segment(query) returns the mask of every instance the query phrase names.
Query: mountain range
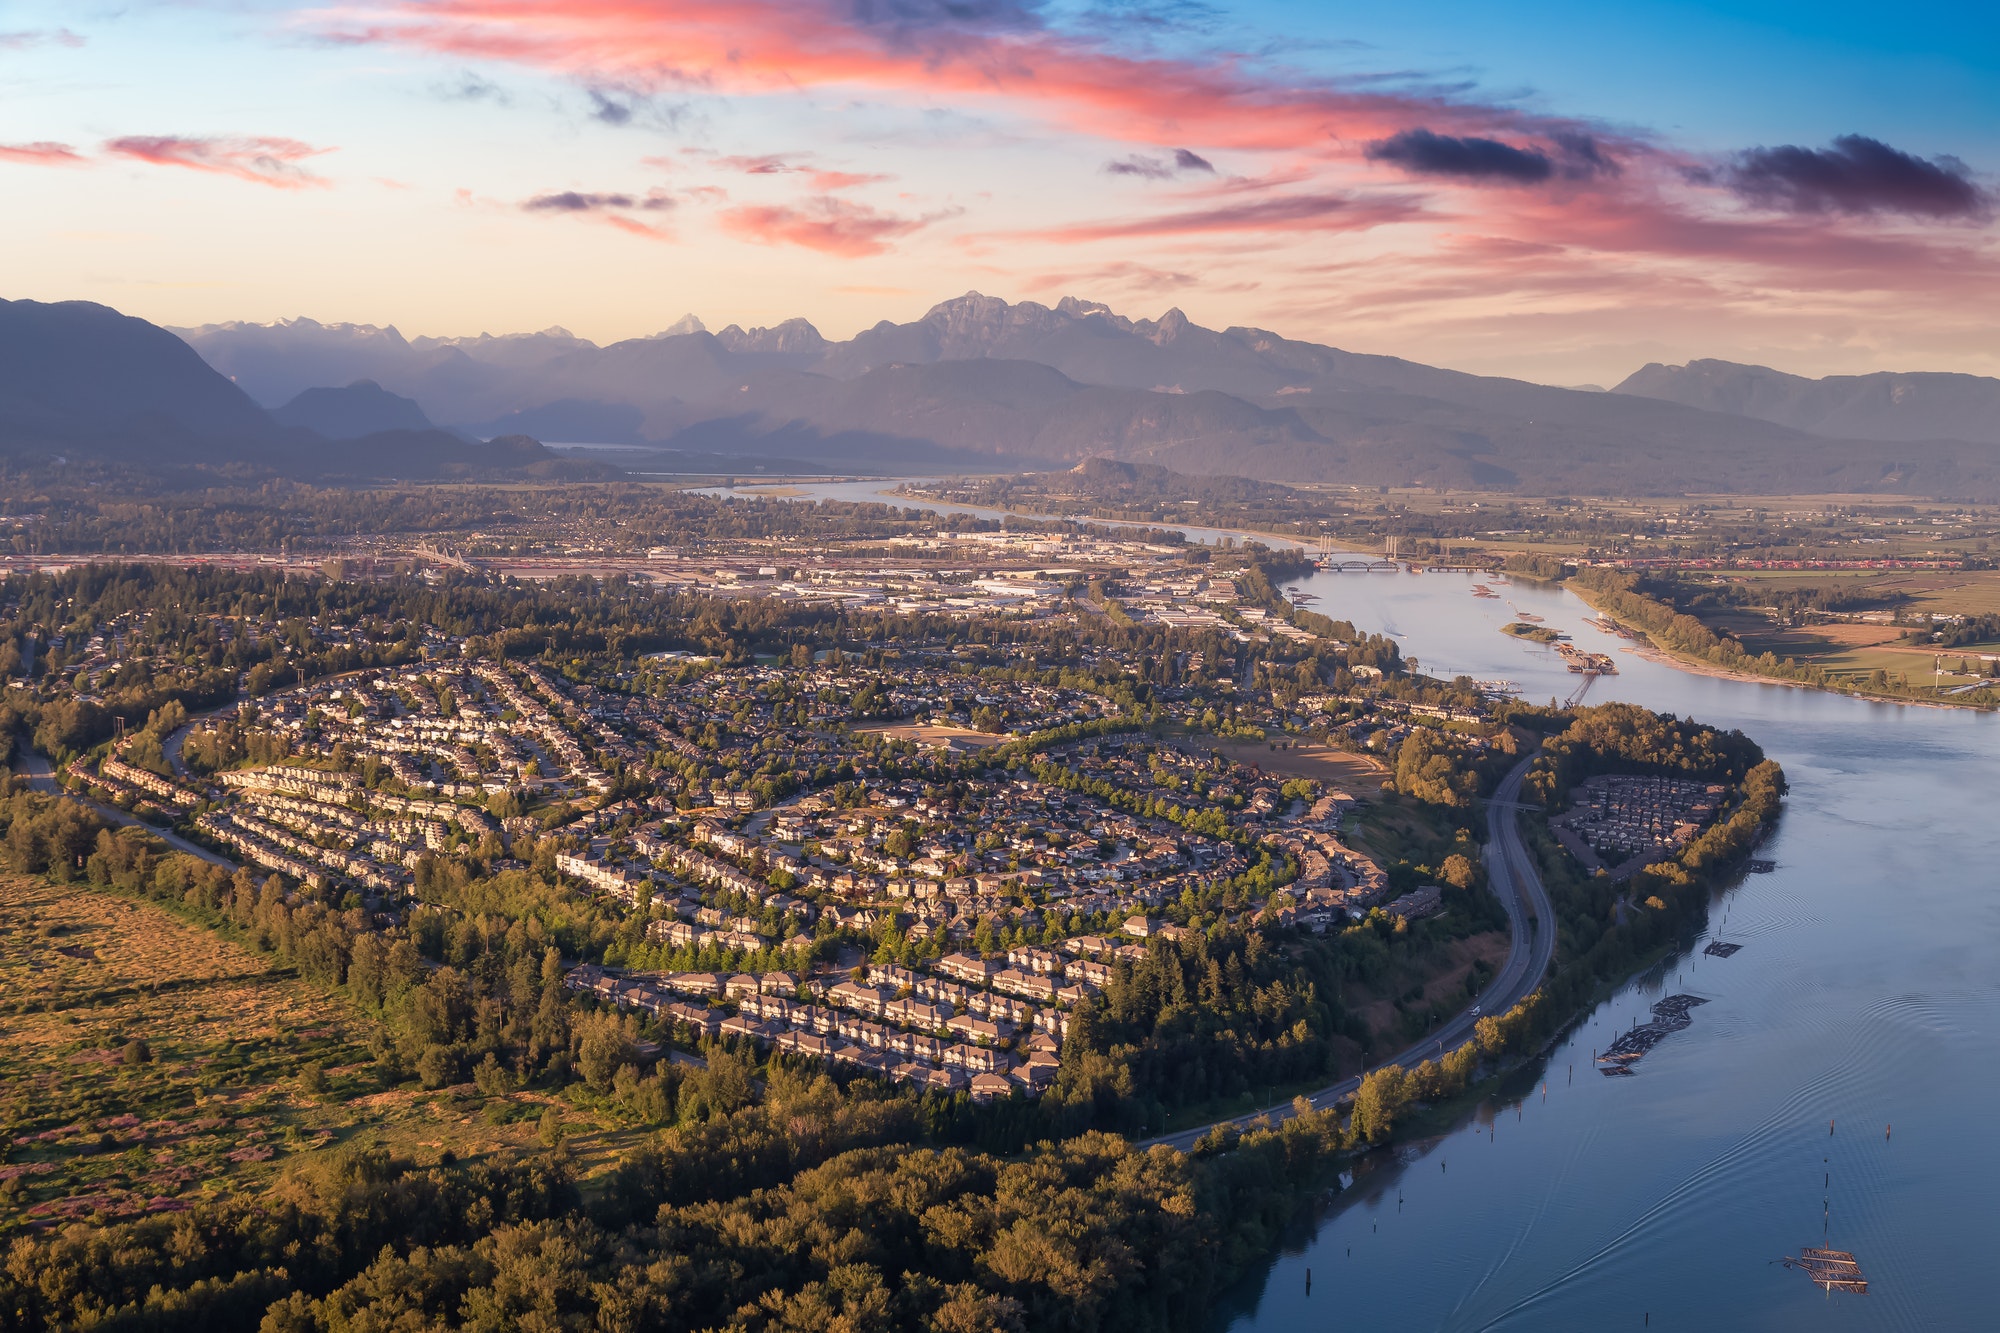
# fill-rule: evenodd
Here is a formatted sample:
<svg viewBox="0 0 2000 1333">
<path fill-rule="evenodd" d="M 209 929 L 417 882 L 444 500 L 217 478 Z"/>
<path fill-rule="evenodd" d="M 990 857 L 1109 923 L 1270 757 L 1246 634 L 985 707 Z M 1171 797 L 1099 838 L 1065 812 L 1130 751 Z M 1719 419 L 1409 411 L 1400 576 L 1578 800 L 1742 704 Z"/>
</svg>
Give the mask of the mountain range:
<svg viewBox="0 0 2000 1333">
<path fill-rule="evenodd" d="M 369 384 L 310 389 L 271 413 L 208 364 L 183 340 L 162 328 L 93 303 L 0 301 L 0 456 L 21 461 L 109 461 L 152 471 L 221 468 L 323 481 L 609 475 L 604 465 L 559 458 L 530 437 L 517 436 L 476 443 L 433 427 L 414 403 Z"/>
<path fill-rule="evenodd" d="M 2000 445 L 2000 380 L 1960 373 L 1890 372 L 1811 379 L 1766 368 L 1715 360 L 1697 360 L 1678 367 L 1650 363 L 1616 387 L 1618 392 L 1666 400 L 1701 409 L 1749 417 L 1811 433 L 1892 442 L 1909 442 L 1946 438 Z"/>
<path fill-rule="evenodd" d="M 1607 394 L 1468 374 L 1394 357 L 1353 353 L 1252 328 L 1204 329 L 1173 309 L 1156 320 L 1124 318 L 1103 305 L 1069 298 L 1050 306 L 967 293 L 906 324 L 883 322 L 846 340 L 830 340 L 801 318 L 766 328 L 709 330 L 690 315 L 658 335 L 600 346 L 561 329 L 504 337 L 406 338 L 394 328 L 310 322 L 212 325 L 178 331 L 201 355 L 263 402 L 282 402 L 312 386 L 366 378 L 422 404 L 429 416 L 475 436 L 516 429 L 549 441 L 636 444 L 746 458 L 786 457 L 885 470 L 1013 470 L 1067 466 L 1094 455 L 1279 481 L 1594 493 L 1889 491 L 2000 499 L 2000 381 L 1960 375 L 1890 375 L 1811 380 L 1721 361 L 1646 367 Z"/>
<path fill-rule="evenodd" d="M 246 463 L 309 476 L 610 475 L 608 466 L 476 443 L 496 439 L 612 444 L 661 451 L 608 455 L 642 470 L 1020 471 L 1064 467 L 1095 457 L 1271 481 L 1596 494 L 1876 492 L 2000 500 L 2000 381 L 1965 375 L 1891 374 L 1813 380 L 1715 360 L 1644 368 L 1609 392 L 1551 387 L 1322 346 L 1251 328 L 1204 329 L 1173 309 L 1156 320 L 1130 319 L 1092 302 L 1011 303 L 970 292 L 907 324 L 883 322 L 846 340 L 827 340 L 806 320 L 712 332 L 689 316 L 656 335 L 601 346 L 560 329 L 503 337 L 407 338 L 394 328 L 295 321 L 166 330 L 89 303 L 0 302 L 0 450 L 193 463 Z"/>
</svg>

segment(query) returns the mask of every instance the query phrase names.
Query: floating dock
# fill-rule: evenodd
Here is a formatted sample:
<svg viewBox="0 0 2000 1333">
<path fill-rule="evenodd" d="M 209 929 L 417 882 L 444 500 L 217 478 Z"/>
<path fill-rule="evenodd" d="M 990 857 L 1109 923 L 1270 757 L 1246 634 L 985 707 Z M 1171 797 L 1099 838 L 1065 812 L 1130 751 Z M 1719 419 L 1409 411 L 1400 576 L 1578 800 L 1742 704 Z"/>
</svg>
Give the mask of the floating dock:
<svg viewBox="0 0 2000 1333">
<path fill-rule="evenodd" d="M 1782 1262 L 1785 1267 L 1805 1272 L 1812 1281 L 1829 1292 L 1837 1290 L 1857 1294 L 1866 1294 L 1869 1284 L 1862 1274 L 1855 1256 L 1851 1252 L 1804 1246 L 1797 1257 L 1787 1256 Z"/>
<path fill-rule="evenodd" d="M 1691 1025 L 1690 1011 L 1694 1007 L 1707 1002 L 1703 997 L 1677 993 L 1651 1005 L 1654 1021 L 1636 1027 L 1623 1034 L 1596 1059 L 1601 1073 L 1609 1076 L 1630 1074 L 1630 1066 L 1671 1033 L 1683 1030 Z"/>
<path fill-rule="evenodd" d="M 1643 641 L 1643 636 L 1627 629 L 1601 613 L 1587 622 L 1594 628 L 1617 637 L 1634 641 Z"/>
<path fill-rule="evenodd" d="M 1570 644 L 1560 642 L 1554 645 L 1556 651 L 1571 672 L 1599 675 L 1618 675 L 1617 667 L 1613 659 L 1605 654 L 1589 652 L 1577 648 Z"/>
</svg>

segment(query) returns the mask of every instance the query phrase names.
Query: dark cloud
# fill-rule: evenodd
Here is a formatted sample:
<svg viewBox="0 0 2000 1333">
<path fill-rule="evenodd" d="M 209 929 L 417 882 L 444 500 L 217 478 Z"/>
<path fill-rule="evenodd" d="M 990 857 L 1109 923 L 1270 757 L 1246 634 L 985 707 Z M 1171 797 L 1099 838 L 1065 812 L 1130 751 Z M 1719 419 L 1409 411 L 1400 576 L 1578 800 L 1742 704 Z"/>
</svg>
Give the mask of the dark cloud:
<svg viewBox="0 0 2000 1333">
<path fill-rule="evenodd" d="M 582 91 L 589 102 L 583 113 L 597 123 L 615 128 L 642 127 L 669 130 L 678 128 L 688 112 L 688 103 L 670 101 L 654 90 L 636 86 L 623 86 L 599 81 L 584 85 Z"/>
<path fill-rule="evenodd" d="M 1165 179 L 1173 174 L 1172 168 L 1162 161 L 1137 155 L 1107 162 L 1103 169 L 1106 174 L 1137 176 L 1146 179 Z"/>
<path fill-rule="evenodd" d="M 1813 149 L 1790 145 L 1746 150 L 1721 170 L 1695 173 L 1696 181 L 1721 184 L 1753 204 L 1798 213 L 1865 213 L 1890 212 L 1941 219 L 1985 219 L 1993 214 L 1995 198 L 1972 180 L 1968 166 L 1948 154 L 1926 160 L 1865 136 L 1849 135 L 1836 138 L 1829 149 Z"/>
<path fill-rule="evenodd" d="M 632 122 L 634 111 L 632 105 L 595 88 L 586 90 L 592 104 L 591 117 L 607 125 L 622 126 Z"/>
<path fill-rule="evenodd" d="M 852 0 L 851 13 L 857 26 L 905 31 L 963 30 L 976 32 L 1036 29 L 1042 26 L 1039 0 Z"/>
<path fill-rule="evenodd" d="M 675 207 L 675 201 L 668 196 L 656 194 L 638 197 L 622 193 L 602 193 L 563 191 L 547 193 L 533 197 L 521 204 L 523 211 L 581 213 L 620 210 L 663 211 Z"/>
<path fill-rule="evenodd" d="M 1580 180 L 1617 173 L 1618 165 L 1590 135 L 1574 131 L 1552 132 L 1548 144 L 1525 148 L 1485 137 L 1441 135 L 1420 126 L 1369 144 L 1364 153 L 1370 160 L 1391 163 L 1415 174 L 1532 185 L 1553 179 Z"/>
<path fill-rule="evenodd" d="M 1545 152 L 1518 148 L 1490 138 L 1444 136 L 1424 128 L 1415 128 L 1367 145 L 1366 156 L 1371 160 L 1391 163 L 1413 173 L 1530 184 L 1548 180 L 1555 174 L 1555 165 Z"/>
<path fill-rule="evenodd" d="M 1137 176 L 1144 179 L 1166 179 L 1180 173 L 1195 172 L 1214 174 L 1215 168 L 1209 161 L 1188 149 L 1176 149 L 1168 160 L 1135 154 L 1108 162 L 1102 167 L 1106 174 Z"/>
<path fill-rule="evenodd" d="M 500 85 L 472 72 L 464 72 L 449 82 L 434 85 L 433 90 L 438 97 L 447 101 L 464 101 L 468 102 L 489 101 L 497 105 L 506 106 L 511 104 L 512 98 Z"/>
<path fill-rule="evenodd" d="M 1596 140 L 1587 134 L 1575 131 L 1557 131 L 1549 137 L 1556 148 L 1562 174 L 1568 179 L 1582 179 L 1598 176 L 1619 174 L 1620 167 L 1617 161 L 1604 152 Z"/>
</svg>

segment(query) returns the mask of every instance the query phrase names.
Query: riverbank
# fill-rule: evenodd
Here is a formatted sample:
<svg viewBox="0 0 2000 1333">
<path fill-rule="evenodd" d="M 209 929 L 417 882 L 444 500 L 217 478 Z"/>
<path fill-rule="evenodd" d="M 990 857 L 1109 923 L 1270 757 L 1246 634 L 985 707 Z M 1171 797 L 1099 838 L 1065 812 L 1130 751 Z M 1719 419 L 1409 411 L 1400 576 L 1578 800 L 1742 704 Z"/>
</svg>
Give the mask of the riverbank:
<svg viewBox="0 0 2000 1333">
<path fill-rule="evenodd" d="M 1761 689 L 1635 653 L 1619 656 L 1621 675 L 1595 680 L 1590 698 L 1633 703 L 1751 735 L 1790 775 L 1795 789 L 1751 855 L 1775 863 L 1769 874 L 1716 870 L 1703 915 L 1655 940 L 1577 1002 L 1550 1048 L 1453 1117 L 1413 1110 L 1394 1150 L 1349 1163 L 1354 1186 L 1304 1217 L 1278 1253 L 1210 1324 L 1211 1333 L 1281 1333 L 1338 1323 L 1461 1333 L 1552 1328 L 1656 1327 L 1802 1329 L 1862 1316 L 1893 1296 L 1910 1327 L 1982 1327 L 1989 1298 L 1979 1278 L 1985 1202 L 2000 1185 L 2000 1167 L 1963 1151 L 2000 1089 L 2000 1065 L 1966 1058 L 1963 1034 L 2000 1026 L 2000 993 L 1979 984 L 2000 941 L 2000 904 L 1962 870 L 2000 854 L 1989 794 L 2000 770 L 2000 715 L 1886 707 L 1821 690 Z M 1472 597 L 1466 577 L 1362 579 L 1325 574 L 1306 584 L 1320 609 L 1397 632 L 1406 653 L 1442 670 L 1512 680 L 1524 701 L 1561 700 L 1578 682 L 1551 656 L 1496 633 L 1507 606 Z M 1824 1294 L 1764 1263 L 1819 1230 L 1821 1154 L 1833 1148 L 1832 1241 L 1867 1261 L 1878 1303 L 1825 1306 Z M 1693 1027 L 1658 1045 L 1628 1078 L 1597 1075 L 1590 1059 L 1657 1001 L 1680 989 L 1708 998 Z M 1519 580 L 1509 600 L 1588 643 L 1597 613 L 1547 585 Z M 1716 937 L 1743 946 L 1728 959 L 1702 951 Z"/>
<path fill-rule="evenodd" d="M 1950 696 L 1915 697 L 1905 694 L 1873 691 L 1853 686 L 1827 684 L 1786 675 L 1770 674 L 1724 666 L 1691 653 L 1677 651 L 1662 645 L 1646 627 L 1618 614 L 1601 592 L 1570 579 L 1559 584 L 1623 631 L 1642 638 L 1632 649 L 1637 655 L 1697 675 L 1752 684 L 1777 685 L 1877 702 L 1888 702 L 1920 707 L 1993 712 L 1993 705 L 1956 699 Z"/>
</svg>

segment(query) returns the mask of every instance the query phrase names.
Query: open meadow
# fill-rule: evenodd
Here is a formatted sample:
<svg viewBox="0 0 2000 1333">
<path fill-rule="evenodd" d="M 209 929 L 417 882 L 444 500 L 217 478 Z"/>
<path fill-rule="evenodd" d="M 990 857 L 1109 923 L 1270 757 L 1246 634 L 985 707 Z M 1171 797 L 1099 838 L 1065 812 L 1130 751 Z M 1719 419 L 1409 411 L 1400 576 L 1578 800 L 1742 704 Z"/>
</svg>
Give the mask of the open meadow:
<svg viewBox="0 0 2000 1333">
<path fill-rule="evenodd" d="M 544 1107 L 555 1105 L 582 1174 L 626 1145 L 632 1131 L 552 1098 L 524 1091 L 483 1097 L 469 1085 L 426 1092 L 407 1084 L 384 1090 L 368 1045 L 376 1022 L 247 946 L 217 937 L 154 906 L 88 888 L 9 874 L 0 878 L 0 1205 L 0 1235 L 20 1227 L 181 1211 L 206 1194 L 255 1189 L 296 1158 L 362 1137 L 422 1161 L 532 1147 Z"/>
</svg>

